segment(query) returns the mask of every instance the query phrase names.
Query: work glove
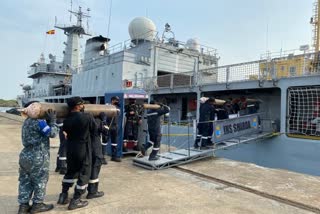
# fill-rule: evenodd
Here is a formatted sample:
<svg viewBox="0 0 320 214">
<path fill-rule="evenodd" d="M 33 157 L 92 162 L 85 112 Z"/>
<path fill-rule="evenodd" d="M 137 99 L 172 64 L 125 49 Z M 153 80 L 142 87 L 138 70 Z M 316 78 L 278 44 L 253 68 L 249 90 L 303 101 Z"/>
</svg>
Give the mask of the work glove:
<svg viewBox="0 0 320 214">
<path fill-rule="evenodd" d="M 54 110 L 50 109 L 48 109 L 45 113 L 46 119 L 49 126 L 52 126 L 56 124 L 56 112 Z"/>
</svg>

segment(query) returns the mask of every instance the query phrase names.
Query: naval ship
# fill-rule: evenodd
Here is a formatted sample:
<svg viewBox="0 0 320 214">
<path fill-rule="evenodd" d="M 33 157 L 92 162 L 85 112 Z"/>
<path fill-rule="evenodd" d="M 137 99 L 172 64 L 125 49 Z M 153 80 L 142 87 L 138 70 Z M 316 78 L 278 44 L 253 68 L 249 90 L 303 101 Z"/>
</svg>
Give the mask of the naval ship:
<svg viewBox="0 0 320 214">
<path fill-rule="evenodd" d="M 48 64 L 42 54 L 38 62 L 32 64 L 27 76 L 33 80 L 33 85 L 23 85 L 24 95 L 17 97 L 22 104 L 32 100 L 59 103 L 64 103 L 70 96 L 80 96 L 91 103 L 102 104 L 109 102 L 106 98 L 106 93 L 115 91 L 134 90 L 143 90 L 146 94 L 146 98 L 154 97 L 171 107 L 170 118 L 171 123 L 179 124 L 184 121 L 199 119 L 200 97 L 213 97 L 224 100 L 241 98 L 259 100 L 259 106 L 258 113 L 263 114 L 261 123 L 270 124 L 269 130 L 279 135 L 261 143 L 244 145 L 229 151 L 222 150 L 216 153 L 220 156 L 242 161 L 246 161 L 269 167 L 281 168 L 316 175 L 320 175 L 318 168 L 320 158 L 318 154 L 320 147 L 320 93 L 319 42 L 320 34 L 318 1 L 315 5 L 314 14 L 310 21 L 314 26 L 314 48 L 304 45 L 299 50 L 277 53 L 267 53 L 261 56 L 259 60 L 227 65 L 219 65 L 220 58 L 216 49 L 201 44 L 197 38 L 191 38 L 183 43 L 177 39 L 170 25 L 166 23 L 163 30 L 158 31 L 153 21 L 145 17 L 133 18 L 128 27 L 130 39 L 115 45 L 110 45 L 110 39 L 102 36 L 91 37 L 86 41 L 84 58 L 80 60 L 80 51 L 79 42 L 83 35 L 89 35 L 82 24 L 82 20 L 89 17 L 86 13 L 82 12 L 80 7 L 77 12 L 71 11 L 77 18 L 77 24 L 68 26 L 56 25 L 55 27 L 63 31 L 67 38 L 62 62 L 58 62 L 55 56 L 50 54 Z M 186 129 L 175 128 L 176 131 L 186 132 Z M 195 125 L 190 132 L 195 134 Z M 180 140 L 170 138 L 172 142 Z"/>
</svg>

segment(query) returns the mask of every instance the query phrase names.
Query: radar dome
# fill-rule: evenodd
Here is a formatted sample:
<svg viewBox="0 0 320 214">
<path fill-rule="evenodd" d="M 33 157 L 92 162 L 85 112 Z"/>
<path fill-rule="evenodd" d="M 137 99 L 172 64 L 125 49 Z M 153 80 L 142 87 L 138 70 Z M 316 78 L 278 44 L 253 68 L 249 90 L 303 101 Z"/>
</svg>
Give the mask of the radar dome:
<svg viewBox="0 0 320 214">
<path fill-rule="evenodd" d="M 130 23 L 128 28 L 130 37 L 131 37 L 131 40 L 148 40 L 150 41 L 154 39 L 156 32 L 156 27 L 152 20 L 149 19 L 145 17 L 135 17 Z"/>
<path fill-rule="evenodd" d="M 188 40 L 187 39 L 186 46 L 188 49 L 200 51 L 200 44 L 198 39 L 196 38 L 192 38 Z"/>
</svg>

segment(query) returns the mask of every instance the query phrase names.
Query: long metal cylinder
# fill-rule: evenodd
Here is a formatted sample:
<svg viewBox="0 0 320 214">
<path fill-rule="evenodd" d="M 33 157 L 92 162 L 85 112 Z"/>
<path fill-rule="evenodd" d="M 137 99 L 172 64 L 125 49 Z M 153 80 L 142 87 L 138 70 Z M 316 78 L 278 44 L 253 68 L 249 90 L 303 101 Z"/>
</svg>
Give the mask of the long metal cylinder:
<svg viewBox="0 0 320 214">
<path fill-rule="evenodd" d="M 69 109 L 67 104 L 65 103 L 47 103 L 35 102 L 30 105 L 26 108 L 25 108 L 20 111 L 32 118 L 38 119 L 45 118 L 45 112 L 49 109 L 56 111 L 57 117 L 58 118 L 65 118 L 67 117 L 69 113 Z M 90 104 L 84 104 L 85 108 L 85 112 L 87 112 L 93 114 L 93 116 L 97 116 L 102 112 L 106 113 L 107 117 L 112 117 L 116 115 L 118 111 L 116 107 L 112 105 Z"/>
<path fill-rule="evenodd" d="M 143 104 L 143 108 L 146 109 L 159 109 L 160 107 L 160 105 L 156 104 Z"/>
</svg>

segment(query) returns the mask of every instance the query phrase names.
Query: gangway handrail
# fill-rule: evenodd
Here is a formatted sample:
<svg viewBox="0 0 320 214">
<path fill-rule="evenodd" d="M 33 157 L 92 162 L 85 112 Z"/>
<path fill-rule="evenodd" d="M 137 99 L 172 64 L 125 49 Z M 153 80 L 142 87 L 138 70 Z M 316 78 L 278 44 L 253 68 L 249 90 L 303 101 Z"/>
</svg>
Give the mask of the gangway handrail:
<svg viewBox="0 0 320 214">
<path fill-rule="evenodd" d="M 156 161 L 149 161 L 148 157 L 138 158 L 134 158 L 133 164 L 144 168 L 153 170 L 156 169 L 163 169 L 187 163 L 209 157 L 214 156 L 216 151 L 229 148 L 246 143 L 253 142 L 257 140 L 275 136 L 272 131 L 262 132 L 261 127 L 262 126 L 258 127 L 258 123 L 257 118 L 262 113 L 255 113 L 257 114 L 245 115 L 237 118 L 220 121 L 210 121 L 216 125 L 226 124 L 229 125 L 229 123 L 236 122 L 251 121 L 252 123 L 256 122 L 257 124 L 255 125 L 257 130 L 253 130 L 248 132 L 245 132 L 240 135 L 236 135 L 233 137 L 228 137 L 217 141 L 215 138 L 215 146 L 210 148 L 205 148 L 204 150 L 199 148 L 194 148 L 190 146 L 189 135 L 189 125 L 188 128 L 188 147 L 172 151 L 168 149 L 168 151 L 164 153 L 158 155 L 160 159 Z M 252 120 L 256 118 L 256 121 Z M 241 128 L 246 128 L 245 126 Z"/>
</svg>

